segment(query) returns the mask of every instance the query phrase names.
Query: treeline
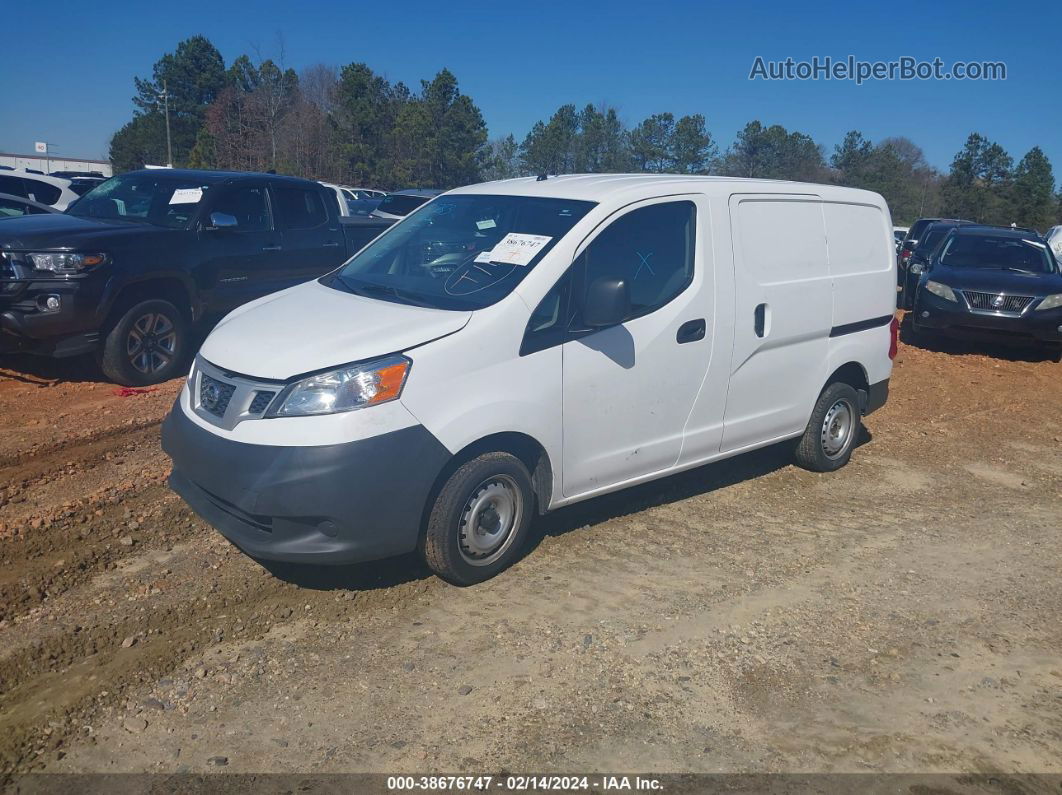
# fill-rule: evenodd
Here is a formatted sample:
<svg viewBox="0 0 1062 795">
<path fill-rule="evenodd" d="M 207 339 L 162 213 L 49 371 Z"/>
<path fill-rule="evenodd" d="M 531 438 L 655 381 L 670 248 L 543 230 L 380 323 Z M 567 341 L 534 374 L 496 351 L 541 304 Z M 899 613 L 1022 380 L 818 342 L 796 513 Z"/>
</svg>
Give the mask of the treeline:
<svg viewBox="0 0 1062 795">
<path fill-rule="evenodd" d="M 174 165 L 278 172 L 367 187 L 452 187 L 479 181 L 545 173 L 658 172 L 719 175 L 834 183 L 875 190 L 887 198 L 896 223 L 908 223 L 919 216 L 936 215 L 1043 228 L 1062 221 L 1062 194 L 1056 194 L 1051 163 L 1037 146 L 1016 163 L 1001 146 L 974 132 L 944 174 L 931 167 L 917 144 L 901 136 L 873 142 L 852 130 L 830 154 L 808 134 L 750 121 L 724 151 L 714 139 L 703 115 L 655 114 L 629 128 L 614 107 L 562 105 L 548 120 L 537 122 L 521 141 L 511 134 L 490 141 L 481 112 L 447 68 L 415 89 L 388 80 L 360 62 L 339 68 L 318 65 L 298 73 L 270 59 L 241 55 L 229 67 L 208 39 L 196 35 L 156 62 L 151 78 L 135 78 L 134 116 L 111 140 L 111 161 L 118 171 L 167 162 L 163 96 L 168 98 Z"/>
</svg>

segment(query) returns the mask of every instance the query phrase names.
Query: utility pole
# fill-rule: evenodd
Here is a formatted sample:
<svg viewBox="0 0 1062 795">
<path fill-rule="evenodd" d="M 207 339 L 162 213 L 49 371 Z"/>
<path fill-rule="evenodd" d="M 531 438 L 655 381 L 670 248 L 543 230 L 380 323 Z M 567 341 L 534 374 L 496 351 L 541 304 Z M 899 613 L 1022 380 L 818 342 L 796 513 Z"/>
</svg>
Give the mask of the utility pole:
<svg viewBox="0 0 1062 795">
<path fill-rule="evenodd" d="M 164 101 L 164 107 L 166 131 L 167 149 L 167 165 L 171 168 L 173 167 L 171 137 L 168 107 L 168 89 L 166 79 L 163 82 L 163 91 L 161 95 Z"/>
</svg>

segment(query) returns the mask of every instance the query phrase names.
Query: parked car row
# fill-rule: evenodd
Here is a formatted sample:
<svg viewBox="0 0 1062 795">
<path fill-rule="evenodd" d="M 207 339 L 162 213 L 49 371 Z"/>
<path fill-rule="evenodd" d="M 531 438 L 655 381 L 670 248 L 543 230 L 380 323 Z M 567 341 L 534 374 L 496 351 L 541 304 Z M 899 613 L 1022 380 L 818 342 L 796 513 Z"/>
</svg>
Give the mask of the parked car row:
<svg viewBox="0 0 1062 795">
<path fill-rule="evenodd" d="M 1054 228 L 1044 237 L 1034 230 L 1015 227 L 980 225 L 968 220 L 925 218 L 914 222 L 901 248 L 897 267 L 899 306 L 912 311 L 912 328 L 921 335 L 939 333 L 961 338 L 1048 345 L 1062 350 L 1062 274 L 1057 253 L 1060 234 Z"/>
</svg>

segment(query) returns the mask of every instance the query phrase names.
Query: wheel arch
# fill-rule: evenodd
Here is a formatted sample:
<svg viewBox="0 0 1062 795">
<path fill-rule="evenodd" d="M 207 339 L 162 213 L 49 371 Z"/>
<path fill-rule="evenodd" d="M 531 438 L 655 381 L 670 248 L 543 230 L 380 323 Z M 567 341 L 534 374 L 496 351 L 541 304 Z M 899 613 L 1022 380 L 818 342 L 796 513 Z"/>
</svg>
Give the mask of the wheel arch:
<svg viewBox="0 0 1062 795">
<path fill-rule="evenodd" d="M 136 281 L 122 286 L 115 294 L 110 302 L 106 312 L 103 327 L 108 328 L 118 321 L 122 314 L 137 303 L 148 300 L 164 300 L 174 304 L 190 324 L 196 319 L 196 314 L 192 301 L 192 291 L 183 279 L 175 276 L 160 276 Z"/>
<path fill-rule="evenodd" d="M 527 467 L 532 477 L 532 482 L 539 514 L 545 513 L 552 499 L 553 487 L 553 467 L 545 447 L 528 434 L 520 432 L 499 432 L 481 438 L 468 444 L 452 456 L 436 477 L 429 492 L 424 508 L 425 520 L 444 482 L 463 464 L 486 452 L 505 452 L 514 455 Z"/>
<path fill-rule="evenodd" d="M 845 383 L 855 389 L 860 398 L 860 411 L 865 413 L 869 392 L 870 384 L 866 370 L 859 362 L 849 361 L 834 370 L 825 383 L 824 389 L 834 383 Z"/>
</svg>

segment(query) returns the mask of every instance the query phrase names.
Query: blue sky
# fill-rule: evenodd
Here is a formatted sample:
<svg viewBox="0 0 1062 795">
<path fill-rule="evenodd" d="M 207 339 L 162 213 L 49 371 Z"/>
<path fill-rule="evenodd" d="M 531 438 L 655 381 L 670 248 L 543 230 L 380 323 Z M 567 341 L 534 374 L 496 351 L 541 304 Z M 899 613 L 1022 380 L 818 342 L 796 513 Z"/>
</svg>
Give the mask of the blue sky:
<svg viewBox="0 0 1062 795">
<path fill-rule="evenodd" d="M 30 152 L 35 140 L 48 140 L 62 156 L 105 157 L 109 136 L 132 115 L 133 75 L 149 76 L 153 62 L 182 39 L 201 32 L 214 42 L 228 62 L 257 46 L 264 55 L 278 56 L 278 36 L 283 38 L 286 64 L 298 69 L 317 63 L 365 62 L 388 77 L 414 86 L 446 65 L 484 112 L 492 137 L 513 132 L 520 140 L 532 124 L 565 103 L 610 103 L 631 126 L 652 112 L 703 113 L 722 149 L 751 118 L 809 133 L 830 152 L 848 129 L 858 129 L 873 140 L 904 134 L 923 147 L 931 163 L 945 169 L 970 132 L 978 131 L 1001 143 L 1017 161 L 1031 146 L 1040 145 L 1062 176 L 1062 67 L 1058 35 L 1062 30 L 1062 3 L 968 4 L 960 11 L 943 4 L 765 3 L 743 2 L 516 2 L 488 3 L 357 0 L 305 3 L 272 0 L 243 4 L 186 0 L 180 3 L 74 2 L 51 0 L 44 15 L 39 4 L 8 4 L 4 10 L 5 42 L 0 51 L 0 151 Z M 851 55 L 864 60 L 891 60 L 907 55 L 922 59 L 1005 61 L 1007 81 L 847 82 L 749 82 L 748 74 L 756 55 L 775 60 Z"/>
</svg>

